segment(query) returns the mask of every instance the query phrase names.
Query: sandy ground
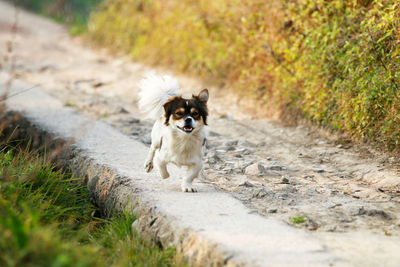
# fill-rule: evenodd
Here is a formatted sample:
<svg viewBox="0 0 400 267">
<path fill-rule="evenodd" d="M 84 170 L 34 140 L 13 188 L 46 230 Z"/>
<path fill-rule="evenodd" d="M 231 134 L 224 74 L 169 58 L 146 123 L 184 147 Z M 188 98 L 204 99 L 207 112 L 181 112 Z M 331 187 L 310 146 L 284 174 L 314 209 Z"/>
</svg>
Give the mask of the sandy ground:
<svg viewBox="0 0 400 267">
<path fill-rule="evenodd" d="M 294 226 L 319 233 L 321 239 L 329 240 L 333 234 L 349 235 L 354 234 L 360 237 L 360 244 L 374 243 L 374 240 L 396 242 L 400 241 L 400 180 L 398 167 L 398 159 L 364 145 L 354 145 L 324 131 L 306 126 L 288 127 L 263 119 L 254 119 L 250 113 L 241 112 L 236 100 L 223 94 L 221 90 L 210 85 L 210 135 L 206 151 L 204 174 L 197 182 L 207 183 L 228 192 L 245 203 L 253 212 L 285 221 Z M 109 123 L 127 135 L 149 145 L 152 121 L 142 120 L 136 105 L 138 88 L 137 81 L 151 68 L 130 61 L 127 57 L 114 56 L 90 47 L 78 38 L 71 38 L 64 27 L 22 11 L 15 13 L 13 8 L 0 1 L 0 71 L 10 73 L 17 79 L 46 88 L 53 95 L 61 99 L 66 105 L 90 116 Z M 199 92 L 204 86 L 204 82 L 177 75 L 185 93 Z M 290 217 L 303 216 L 308 220 L 304 223 L 294 224 Z M 16 21 L 18 26 L 15 32 L 12 27 Z M 366 233 L 375 239 L 367 240 Z M 157 70 L 172 74 L 169 70 Z M 363 253 L 369 253 L 367 247 Z"/>
</svg>

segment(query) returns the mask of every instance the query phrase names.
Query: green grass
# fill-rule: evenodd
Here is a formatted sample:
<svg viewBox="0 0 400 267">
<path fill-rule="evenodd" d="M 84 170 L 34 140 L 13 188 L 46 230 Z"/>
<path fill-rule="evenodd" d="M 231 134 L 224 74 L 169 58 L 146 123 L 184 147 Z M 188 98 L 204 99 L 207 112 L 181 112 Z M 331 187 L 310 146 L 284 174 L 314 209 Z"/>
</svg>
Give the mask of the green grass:
<svg viewBox="0 0 400 267">
<path fill-rule="evenodd" d="M 14 149 L 3 148 L 0 152 L 0 266 L 169 266 L 179 266 L 184 265 L 173 249 L 162 249 L 152 246 L 137 236 L 132 230 L 131 225 L 135 219 L 128 211 L 121 215 L 116 215 L 110 219 L 95 218 L 91 215 L 97 208 L 89 202 L 88 192 L 86 188 L 80 184 L 80 179 L 66 174 L 57 170 L 36 153 Z"/>
<path fill-rule="evenodd" d="M 294 217 L 290 217 L 289 219 L 292 223 L 296 224 L 300 224 L 305 222 L 308 220 L 303 216 L 296 216 Z"/>
<path fill-rule="evenodd" d="M 27 9 L 48 17 L 49 17 L 58 22 L 65 23 L 70 26 L 70 33 L 73 35 L 77 35 L 86 32 L 88 19 L 90 14 L 103 0 L 66 0 L 68 1 L 60 0 L 14 0 L 21 6 Z"/>
</svg>

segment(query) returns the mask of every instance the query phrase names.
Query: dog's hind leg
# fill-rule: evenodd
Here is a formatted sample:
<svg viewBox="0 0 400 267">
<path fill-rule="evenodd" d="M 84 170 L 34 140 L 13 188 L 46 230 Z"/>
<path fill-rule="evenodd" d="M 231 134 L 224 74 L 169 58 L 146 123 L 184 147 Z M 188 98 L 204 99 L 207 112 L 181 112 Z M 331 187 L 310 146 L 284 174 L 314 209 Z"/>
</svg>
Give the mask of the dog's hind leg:
<svg viewBox="0 0 400 267">
<path fill-rule="evenodd" d="M 183 192 L 197 192 L 197 189 L 192 185 L 192 181 L 198 176 L 202 168 L 202 164 L 193 164 L 195 165 L 188 166 L 188 172 L 189 172 L 187 176 L 183 178 L 182 185 L 181 183 L 181 188 Z"/>
<path fill-rule="evenodd" d="M 157 168 L 159 172 L 161 177 L 164 179 L 168 178 L 171 175 L 168 173 L 167 166 L 167 162 L 159 158 L 161 157 L 157 156 L 155 159 L 155 163 Z"/>
</svg>

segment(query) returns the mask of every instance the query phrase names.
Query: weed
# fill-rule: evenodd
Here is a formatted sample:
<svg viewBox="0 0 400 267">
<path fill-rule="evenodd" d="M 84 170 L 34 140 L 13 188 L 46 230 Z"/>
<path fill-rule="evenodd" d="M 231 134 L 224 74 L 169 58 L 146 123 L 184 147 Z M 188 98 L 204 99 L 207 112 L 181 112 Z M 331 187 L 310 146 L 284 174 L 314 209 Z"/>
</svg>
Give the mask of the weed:
<svg viewBox="0 0 400 267">
<path fill-rule="evenodd" d="M 305 222 L 308 220 L 303 216 L 294 216 L 296 217 L 291 217 L 289 218 L 292 223 L 296 224 L 300 224 Z"/>
</svg>

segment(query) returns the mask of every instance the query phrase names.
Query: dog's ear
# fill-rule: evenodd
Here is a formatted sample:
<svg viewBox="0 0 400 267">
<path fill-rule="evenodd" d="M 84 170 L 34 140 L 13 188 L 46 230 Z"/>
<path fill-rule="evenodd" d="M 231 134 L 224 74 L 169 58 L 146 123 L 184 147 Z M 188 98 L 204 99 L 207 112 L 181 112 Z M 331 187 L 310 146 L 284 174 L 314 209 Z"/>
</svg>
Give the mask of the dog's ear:
<svg viewBox="0 0 400 267">
<path fill-rule="evenodd" d="M 209 94 L 208 89 L 203 89 L 197 96 L 193 95 L 193 98 L 197 100 L 197 104 L 196 106 L 200 113 L 203 119 L 205 125 L 207 125 L 207 117 L 208 115 L 207 102 L 209 98 Z"/>
<path fill-rule="evenodd" d="M 198 97 L 201 102 L 207 103 L 207 102 L 209 98 L 209 94 L 208 89 L 204 89 L 199 93 Z"/>
<path fill-rule="evenodd" d="M 165 125 L 169 126 L 169 120 L 172 113 L 172 104 L 174 100 L 169 100 L 168 102 L 163 105 L 165 113 Z"/>
</svg>

